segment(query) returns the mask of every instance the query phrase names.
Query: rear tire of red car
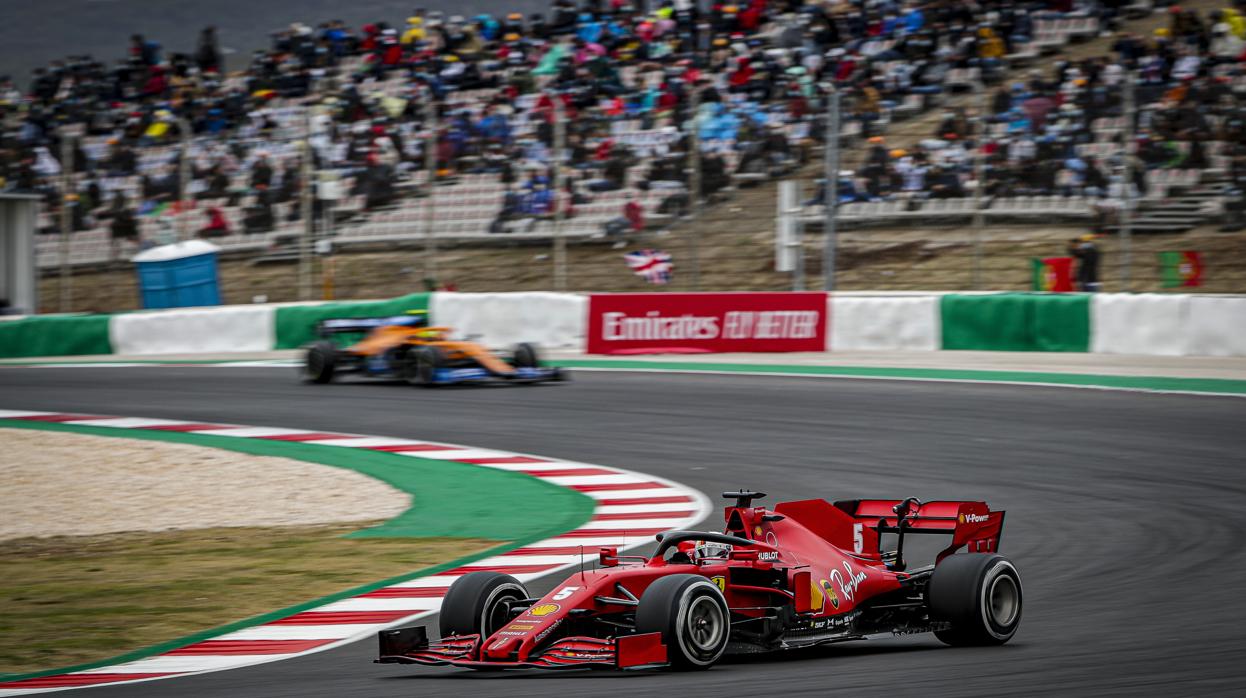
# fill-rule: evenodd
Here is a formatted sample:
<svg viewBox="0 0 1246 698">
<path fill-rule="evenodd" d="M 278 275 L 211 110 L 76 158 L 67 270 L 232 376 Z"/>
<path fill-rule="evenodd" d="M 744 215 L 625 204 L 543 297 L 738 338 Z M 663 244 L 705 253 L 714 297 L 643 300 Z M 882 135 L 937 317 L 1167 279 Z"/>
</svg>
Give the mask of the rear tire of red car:
<svg viewBox="0 0 1246 698">
<path fill-rule="evenodd" d="M 641 597 L 636 614 L 636 630 L 638 634 L 659 632 L 667 649 L 668 659 L 672 668 L 687 671 L 708 669 L 724 654 L 730 635 L 730 612 L 722 593 L 712 581 L 697 575 L 681 574 L 661 578 L 648 587 Z"/>
<path fill-rule="evenodd" d="M 330 342 L 316 342 L 308 348 L 305 357 L 303 369 L 303 375 L 307 381 L 322 384 L 329 383 L 333 378 L 335 372 L 337 356 L 337 347 Z"/>
<path fill-rule="evenodd" d="M 978 646 L 1001 645 L 1009 641 L 1017 631 L 1022 615 L 1023 595 L 1019 573 L 1011 561 L 1001 555 L 972 553 L 951 555 L 938 564 L 928 584 L 926 592 L 932 620 L 948 622 L 952 628 L 934 632 L 940 641 L 953 646 Z"/>
<path fill-rule="evenodd" d="M 443 600 L 439 618 L 439 628 L 442 637 L 454 635 L 480 634 L 482 639 L 490 636 L 513 619 L 514 615 L 508 608 L 508 603 L 528 598 L 528 593 L 524 586 L 512 576 L 499 573 L 482 571 L 463 575 L 450 586 Z"/>
</svg>

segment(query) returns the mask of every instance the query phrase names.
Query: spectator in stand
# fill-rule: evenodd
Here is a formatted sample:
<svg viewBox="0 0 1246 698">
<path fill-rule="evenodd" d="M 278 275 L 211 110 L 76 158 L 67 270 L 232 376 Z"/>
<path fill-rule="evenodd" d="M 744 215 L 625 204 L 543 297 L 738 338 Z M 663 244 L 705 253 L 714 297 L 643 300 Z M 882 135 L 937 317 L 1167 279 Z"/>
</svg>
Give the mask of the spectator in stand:
<svg viewBox="0 0 1246 698">
<path fill-rule="evenodd" d="M 223 211 L 218 206 L 211 206 L 204 211 L 207 221 L 206 225 L 198 231 L 198 237 L 202 238 L 221 237 L 229 235 L 230 229 Z"/>
<path fill-rule="evenodd" d="M 200 73 L 220 73 L 222 64 L 215 26 L 208 26 L 201 31 L 195 55 L 195 60 Z"/>
<path fill-rule="evenodd" d="M 110 218 L 110 259 L 118 259 L 120 245 L 122 241 L 136 242 L 139 236 L 138 225 L 133 210 L 128 204 L 126 197 L 123 192 L 117 190 L 114 194 L 105 217 Z"/>
<path fill-rule="evenodd" d="M 268 160 L 268 155 L 267 151 L 258 151 L 256 160 L 252 165 L 249 185 L 252 189 L 267 188 L 272 185 L 273 175 L 273 170 Z"/>
<path fill-rule="evenodd" d="M 266 185 L 260 185 L 255 193 L 253 203 L 245 209 L 243 224 L 246 233 L 251 234 L 269 232 L 273 230 L 275 225 L 275 218 L 270 195 Z"/>
</svg>

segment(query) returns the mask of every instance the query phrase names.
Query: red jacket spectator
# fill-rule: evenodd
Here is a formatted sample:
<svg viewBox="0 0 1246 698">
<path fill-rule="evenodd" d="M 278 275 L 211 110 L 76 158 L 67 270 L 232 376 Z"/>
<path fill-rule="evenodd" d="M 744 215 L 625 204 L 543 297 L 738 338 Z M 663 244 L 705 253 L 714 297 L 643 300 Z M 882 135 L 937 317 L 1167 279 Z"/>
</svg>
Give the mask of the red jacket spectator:
<svg viewBox="0 0 1246 698">
<path fill-rule="evenodd" d="M 228 235 L 230 231 L 228 223 L 222 211 L 219 207 L 213 206 L 205 210 L 205 214 L 208 219 L 208 224 L 199 230 L 199 237 L 222 237 Z"/>
</svg>

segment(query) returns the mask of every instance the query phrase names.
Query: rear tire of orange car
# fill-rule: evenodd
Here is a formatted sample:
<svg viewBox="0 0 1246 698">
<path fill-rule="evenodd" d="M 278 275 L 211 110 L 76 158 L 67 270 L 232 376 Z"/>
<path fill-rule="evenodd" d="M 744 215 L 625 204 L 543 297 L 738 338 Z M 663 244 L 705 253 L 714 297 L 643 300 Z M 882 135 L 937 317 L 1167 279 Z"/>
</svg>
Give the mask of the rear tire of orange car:
<svg viewBox="0 0 1246 698">
<path fill-rule="evenodd" d="M 667 648 L 668 660 L 673 669 L 685 671 L 704 670 L 709 668 L 723 655 L 730 637 L 730 611 L 720 589 L 711 581 L 698 575 L 680 574 L 661 578 L 649 586 L 642 595 L 636 613 L 636 632 L 640 634 L 658 632 Z"/>
<path fill-rule="evenodd" d="M 506 604 L 528 598 L 528 591 L 515 577 L 501 573 L 481 571 L 463 575 L 452 584 L 444 597 L 439 616 L 439 628 L 442 637 L 457 635 L 479 634 L 484 640 L 512 620 L 514 615 Z"/>
<path fill-rule="evenodd" d="M 515 368 L 536 368 L 540 366 L 540 356 L 536 346 L 530 343 L 520 343 L 515 346 L 511 363 Z"/>
<path fill-rule="evenodd" d="M 309 382 L 321 384 L 326 384 L 332 381 L 335 372 L 337 359 L 337 348 L 332 342 L 323 341 L 314 343 L 307 349 L 302 370 L 305 379 Z"/>
<path fill-rule="evenodd" d="M 927 587 L 926 594 L 932 620 L 950 623 L 951 628 L 934 632 L 939 640 L 951 646 L 982 646 L 1001 645 L 1009 641 L 1017 631 L 1021 619 L 1023 599 L 1020 575 L 1013 563 L 1004 556 L 993 554 L 972 553 L 951 555 L 937 565 Z"/>
</svg>

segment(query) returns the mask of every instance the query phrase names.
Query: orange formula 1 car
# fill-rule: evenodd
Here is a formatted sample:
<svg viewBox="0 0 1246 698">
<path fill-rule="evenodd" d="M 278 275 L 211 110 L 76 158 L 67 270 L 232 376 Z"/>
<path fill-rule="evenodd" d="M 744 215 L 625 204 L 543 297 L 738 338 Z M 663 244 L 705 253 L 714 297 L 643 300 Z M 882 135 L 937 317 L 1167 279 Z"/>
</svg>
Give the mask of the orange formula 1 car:
<svg viewBox="0 0 1246 698">
<path fill-rule="evenodd" d="M 560 368 L 542 366 L 535 345 L 521 342 L 508 356 L 498 355 L 473 342 L 449 339 L 450 327 L 429 327 L 423 313 L 385 318 L 325 320 L 318 325 L 318 333 L 322 339 L 307 348 L 301 372 L 308 382 L 327 383 L 342 373 L 359 373 L 371 376 L 398 377 L 414 385 L 429 386 L 497 379 L 528 383 L 566 380 L 567 374 Z M 364 334 L 358 342 L 346 345 L 343 336 Z"/>
</svg>

